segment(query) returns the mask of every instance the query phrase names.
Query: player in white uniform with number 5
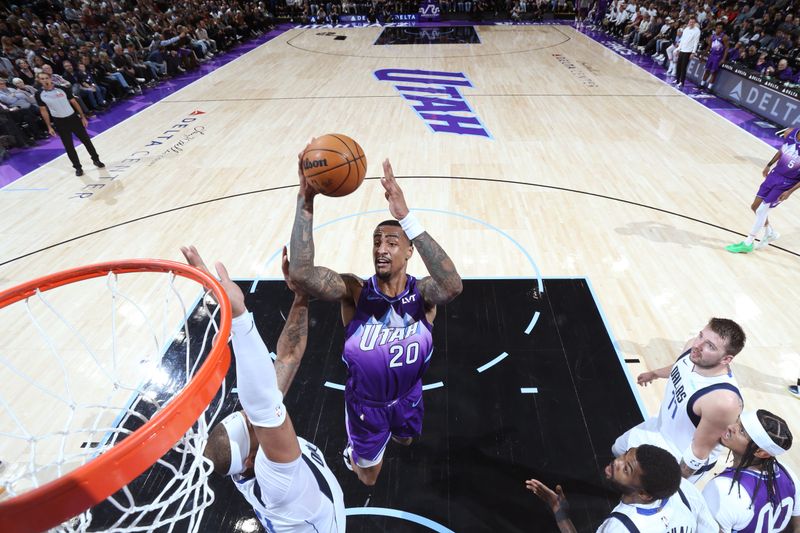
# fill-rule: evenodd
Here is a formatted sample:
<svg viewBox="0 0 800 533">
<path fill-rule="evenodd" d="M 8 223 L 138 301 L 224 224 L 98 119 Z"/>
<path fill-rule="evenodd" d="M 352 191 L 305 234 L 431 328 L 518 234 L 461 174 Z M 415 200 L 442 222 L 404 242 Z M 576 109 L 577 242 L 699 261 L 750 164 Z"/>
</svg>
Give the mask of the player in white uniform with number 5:
<svg viewBox="0 0 800 533">
<path fill-rule="evenodd" d="M 212 429 L 204 454 L 211 460 L 217 473 L 231 476 L 237 488 L 252 506 L 257 517 L 268 533 L 343 533 L 345 529 L 344 503 L 342 490 L 318 447 L 297 436 L 283 404 L 283 396 L 288 389 L 304 352 L 307 338 L 308 296 L 298 292 L 286 275 L 287 284 L 295 293 L 295 299 L 278 342 L 277 361 L 273 364 L 268 351 L 255 326 L 252 314 L 246 311 L 243 292 L 230 278 L 224 266 L 217 262 L 216 270 L 231 302 L 232 312 L 232 342 L 235 359 L 238 392 L 244 411 L 233 413 Z M 189 264 L 204 270 L 208 270 L 194 247 L 181 249 Z M 284 248 L 283 265 L 285 276 L 288 271 L 288 261 Z"/>
</svg>

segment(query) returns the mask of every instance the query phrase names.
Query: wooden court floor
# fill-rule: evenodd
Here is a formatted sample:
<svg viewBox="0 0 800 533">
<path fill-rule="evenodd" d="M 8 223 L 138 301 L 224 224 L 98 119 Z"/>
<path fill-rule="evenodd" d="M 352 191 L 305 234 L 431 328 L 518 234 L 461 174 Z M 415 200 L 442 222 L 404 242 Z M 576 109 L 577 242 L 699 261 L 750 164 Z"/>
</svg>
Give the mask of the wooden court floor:
<svg viewBox="0 0 800 533">
<path fill-rule="evenodd" d="M 777 246 L 745 256 L 728 254 L 722 247 L 740 240 L 753 221 L 749 207 L 772 148 L 568 26 L 477 26 L 480 44 L 376 46 L 380 28 L 291 30 L 94 138 L 107 167 L 76 178 L 65 155 L 14 183 L 16 188 L 30 190 L 0 195 L 0 290 L 43 274 L 91 262 L 133 257 L 180 258 L 179 245 L 194 243 L 209 260 L 224 260 L 233 276 L 241 278 L 278 278 L 281 267 L 273 256 L 289 238 L 296 197 L 296 155 L 311 136 L 340 131 L 358 140 L 368 157 L 368 180 L 348 198 L 320 198 L 316 203 L 315 223 L 328 224 L 316 235 L 317 262 L 342 272 L 371 273 L 370 240 L 372 227 L 389 214 L 378 181 L 381 159 L 390 158 L 411 207 L 420 209 L 419 218 L 453 258 L 463 277 L 589 277 L 622 356 L 640 361 L 628 364 L 632 375 L 671 363 L 685 342 L 713 316 L 735 318 L 745 329 L 749 342 L 733 364 L 749 409 L 766 408 L 786 418 L 800 436 L 800 404 L 785 391 L 800 373 L 799 342 L 794 314 L 800 294 L 800 208 L 791 199 L 770 218 L 782 236 Z M 458 89 L 491 137 L 434 132 L 389 81 L 378 80 L 374 73 L 387 68 L 462 73 L 472 84 Z M 658 384 L 639 391 L 648 410 L 655 413 L 664 387 Z M 800 452 L 792 450 L 784 461 L 800 472 Z M 2 377 L 3 394 L 16 395 L 15 380 Z M 16 338 L 15 324 L 2 324 L 3 337 Z M 423 264 L 415 257 L 408 272 L 424 274 Z"/>
</svg>

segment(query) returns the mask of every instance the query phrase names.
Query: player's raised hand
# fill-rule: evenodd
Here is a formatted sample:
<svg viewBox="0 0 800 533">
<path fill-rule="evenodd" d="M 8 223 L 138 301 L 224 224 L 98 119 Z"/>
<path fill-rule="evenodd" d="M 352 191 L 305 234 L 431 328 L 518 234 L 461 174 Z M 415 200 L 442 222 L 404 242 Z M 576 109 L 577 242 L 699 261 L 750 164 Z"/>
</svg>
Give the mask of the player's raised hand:
<svg viewBox="0 0 800 533">
<path fill-rule="evenodd" d="M 239 287 L 229 277 L 227 271 L 222 263 L 217 262 L 216 268 L 220 282 L 228 297 L 231 303 L 233 317 L 236 317 L 246 312 L 246 308 L 244 304 L 244 295 Z M 182 247 L 180 249 L 188 264 L 213 276 L 195 246 L 191 245 Z"/>
<path fill-rule="evenodd" d="M 241 289 L 236 283 L 232 281 L 225 266 L 220 262 L 216 262 L 215 267 L 221 284 L 225 290 L 231 303 L 232 313 L 234 318 L 239 316 L 247 312 L 244 295 Z"/>
<path fill-rule="evenodd" d="M 299 183 L 300 185 L 298 195 L 304 199 L 307 205 L 313 205 L 313 199 L 319 192 L 309 183 L 304 174 L 303 169 L 303 156 L 305 149 L 298 154 L 298 171 Z M 313 142 L 314 138 L 312 138 L 309 143 Z"/>
<path fill-rule="evenodd" d="M 289 289 L 298 296 L 306 296 L 305 292 L 292 280 L 289 274 L 289 265 L 290 265 L 288 256 L 287 247 L 284 245 L 282 253 L 282 270 L 284 277 L 284 279 Z"/>
<path fill-rule="evenodd" d="M 198 251 L 194 245 L 184 246 L 180 247 L 181 252 L 189 265 L 199 269 L 210 275 L 212 275 Z"/>
<path fill-rule="evenodd" d="M 530 479 L 525 482 L 527 490 L 530 490 L 546 504 L 550 507 L 551 511 L 555 513 L 568 510 L 568 502 L 561 486 L 557 484 L 555 492 L 541 482 L 535 479 Z"/>
<path fill-rule="evenodd" d="M 403 192 L 396 180 L 391 165 L 387 157 L 383 163 L 383 169 L 384 175 L 381 179 L 381 183 L 385 190 L 385 196 L 389 203 L 389 208 L 390 212 L 395 219 L 401 220 L 407 216 L 409 212 L 404 196 Z"/>
<path fill-rule="evenodd" d="M 649 371 L 641 374 L 637 377 L 637 381 L 638 385 L 642 386 L 646 386 L 659 377 L 653 372 Z"/>
</svg>

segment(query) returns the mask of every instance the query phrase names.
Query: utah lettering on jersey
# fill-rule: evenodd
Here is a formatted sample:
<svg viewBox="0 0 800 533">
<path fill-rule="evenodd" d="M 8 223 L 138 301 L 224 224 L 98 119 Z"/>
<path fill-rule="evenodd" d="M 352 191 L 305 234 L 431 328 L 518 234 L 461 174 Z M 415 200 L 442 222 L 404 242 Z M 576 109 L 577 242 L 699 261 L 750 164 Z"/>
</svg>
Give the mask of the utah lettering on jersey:
<svg viewBox="0 0 800 533">
<path fill-rule="evenodd" d="M 407 327 L 385 327 L 382 323 L 364 324 L 361 334 L 359 348 L 364 351 L 369 351 L 373 349 L 377 346 L 381 346 L 403 340 L 416 334 L 419 329 L 419 322 L 415 322 Z"/>
<path fill-rule="evenodd" d="M 424 301 L 418 291 L 415 278 L 408 276 L 405 290 L 397 297 L 389 298 L 378 290 L 376 278 L 371 278 L 365 282 L 356 307 L 356 314 L 346 328 L 342 359 L 348 367 L 347 393 L 375 401 L 392 401 L 404 395 L 419 384 L 433 352 L 432 326 L 426 320 Z"/>
</svg>

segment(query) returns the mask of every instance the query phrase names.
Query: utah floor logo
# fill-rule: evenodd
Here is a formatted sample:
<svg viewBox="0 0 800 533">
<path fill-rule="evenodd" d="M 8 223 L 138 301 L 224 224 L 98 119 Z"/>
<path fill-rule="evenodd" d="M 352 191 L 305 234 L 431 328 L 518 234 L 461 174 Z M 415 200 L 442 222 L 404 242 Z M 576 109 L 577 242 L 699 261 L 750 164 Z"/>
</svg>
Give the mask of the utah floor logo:
<svg viewBox="0 0 800 533">
<path fill-rule="evenodd" d="M 439 133 L 452 133 L 462 135 L 470 135 L 491 138 L 490 134 L 460 91 L 460 87 L 473 88 L 472 84 L 463 73 L 402 69 L 383 69 L 373 73 L 378 80 L 393 82 L 396 89 L 404 99 L 410 102 L 413 109 L 432 131 Z"/>
</svg>

